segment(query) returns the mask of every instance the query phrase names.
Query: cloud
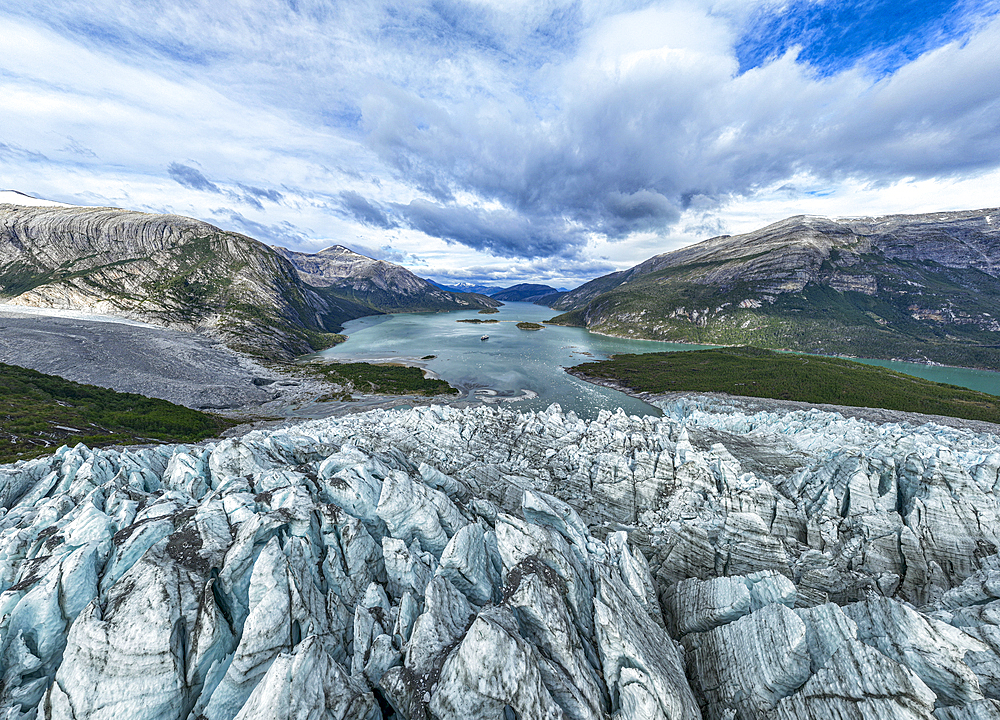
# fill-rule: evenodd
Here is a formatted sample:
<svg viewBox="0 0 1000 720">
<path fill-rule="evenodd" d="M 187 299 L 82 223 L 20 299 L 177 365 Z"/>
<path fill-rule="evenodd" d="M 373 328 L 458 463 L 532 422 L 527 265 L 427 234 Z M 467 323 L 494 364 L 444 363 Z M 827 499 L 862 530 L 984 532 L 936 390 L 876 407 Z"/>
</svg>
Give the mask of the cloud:
<svg viewBox="0 0 1000 720">
<path fill-rule="evenodd" d="M 177 182 L 182 185 L 191 189 L 215 193 L 222 193 L 222 190 L 216 185 L 207 179 L 200 171 L 195 168 L 175 162 L 168 166 L 168 174 Z"/>
<path fill-rule="evenodd" d="M 178 183 L 190 189 L 218 194 L 224 194 L 232 200 L 252 207 L 259 211 L 264 211 L 264 206 L 260 199 L 268 200 L 273 203 L 280 203 L 284 197 L 280 192 L 237 183 L 238 191 L 222 187 L 208 179 L 205 175 L 195 168 L 175 162 L 168 167 L 168 174 Z"/>
<path fill-rule="evenodd" d="M 403 216 L 412 227 L 430 236 L 461 243 L 475 249 L 489 252 L 500 257 L 517 258 L 534 258 L 570 254 L 584 239 L 559 227 L 540 227 L 529 218 L 506 210 L 486 210 L 461 206 L 445 206 L 419 199 L 405 205 L 394 205 L 394 209 Z"/>
<path fill-rule="evenodd" d="M 271 190 L 240 184 L 238 186 L 242 189 L 247 197 L 259 198 L 268 200 L 274 203 L 280 203 L 283 197 L 281 193 L 272 189 Z"/>
<path fill-rule="evenodd" d="M 386 229 L 396 227 L 397 223 L 387 216 L 384 210 L 355 191 L 344 191 L 340 193 L 341 206 L 356 220 L 368 226 Z"/>
<path fill-rule="evenodd" d="M 438 282 L 446 284 L 463 281 L 479 284 L 505 287 L 525 282 L 548 284 L 556 287 L 576 286 L 584 280 L 604 275 L 619 269 L 618 265 L 607 260 L 587 260 L 573 266 L 571 272 L 567 272 L 567 264 L 552 258 L 542 258 L 513 264 L 493 265 L 479 264 L 453 269 L 431 269 L 425 274 Z"/>
<path fill-rule="evenodd" d="M 237 211 L 230 208 L 221 207 L 211 211 L 214 216 L 221 219 L 216 221 L 260 241 L 285 247 L 295 248 L 305 244 L 307 236 L 303 231 L 288 221 L 284 221 L 270 225 L 254 221 L 246 217 Z"/>
<path fill-rule="evenodd" d="M 0 158 L 13 161 L 34 162 L 43 162 L 49 160 L 44 154 L 24 148 L 12 143 L 0 142 Z"/>
<path fill-rule="evenodd" d="M 71 136 L 66 136 L 67 144 L 60 151 L 84 158 L 97 159 L 97 154 L 91 149 L 83 145 Z"/>
<path fill-rule="evenodd" d="M 335 4 L 311 0 L 261 0 L 237 13 L 207 0 L 158 5 L 154 13 L 144 0 L 24 0 L 0 8 L 7 41 L 0 65 L 5 121 L 0 136 L 4 183 L 69 199 L 91 194 L 124 205 L 211 218 L 224 204 L 223 220 L 263 239 L 307 247 L 336 242 L 390 248 L 401 257 L 433 257 L 434 267 L 461 273 L 475 265 L 498 273 L 511 258 L 534 271 L 586 274 L 594 261 L 621 265 L 726 227 L 774 220 L 777 211 L 855 213 L 857 204 L 918 213 L 968 202 L 969 188 L 1000 170 L 999 0 L 837 3 L 802 0 L 675 0 L 599 3 L 588 0 L 424 0 Z M 908 206 L 900 187 L 924 182 Z"/>
<path fill-rule="evenodd" d="M 851 67 L 819 78 L 794 50 L 741 74 L 734 49 L 739 30 L 724 18 L 684 7 L 667 10 L 647 9 L 598 21 L 583 31 L 576 54 L 559 67 L 550 69 L 543 89 L 553 101 L 526 107 L 524 94 L 505 95 L 502 82 L 489 94 L 438 100 L 396 90 L 361 101 L 374 146 L 402 174 L 417 174 L 421 183 L 496 203 L 515 214 L 492 217 L 468 206 L 412 204 L 405 214 L 413 225 L 429 234 L 504 253 L 557 253 L 580 238 L 574 225 L 614 240 L 649 231 L 669 234 L 689 196 L 723 199 L 753 192 L 805 171 L 834 184 L 852 176 L 883 182 L 980 170 L 1000 164 L 1000 93 L 991 78 L 1000 75 L 1000 57 L 991 49 L 1000 44 L 1000 24 L 993 20 L 962 41 L 951 39 L 881 79 L 870 78 L 862 68 Z"/>
</svg>

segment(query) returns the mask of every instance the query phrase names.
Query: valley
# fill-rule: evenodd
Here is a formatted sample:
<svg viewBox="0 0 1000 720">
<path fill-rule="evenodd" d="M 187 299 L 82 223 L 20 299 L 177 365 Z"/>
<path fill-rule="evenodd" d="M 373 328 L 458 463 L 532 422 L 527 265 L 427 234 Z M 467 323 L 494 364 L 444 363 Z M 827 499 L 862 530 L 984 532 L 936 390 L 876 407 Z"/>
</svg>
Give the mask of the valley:
<svg viewBox="0 0 1000 720">
<path fill-rule="evenodd" d="M 171 215 L 154 215 L 111 208 L 26 206 L 3 203 L 0 208 L 0 294 L 8 305 L 73 310 L 114 316 L 211 336 L 243 354 L 286 361 L 342 340 L 337 332 L 348 319 L 390 311 L 418 311 L 492 307 L 499 303 L 484 297 L 440 290 L 398 266 L 366 258 L 338 246 L 316 255 L 276 250 L 254 239 L 189 218 Z"/>
<path fill-rule="evenodd" d="M 2 366 L 7 460 L 0 470 L 0 715 L 11 720 L 254 720 L 311 716 L 349 720 L 571 719 L 576 720 L 821 720 L 832 716 L 900 720 L 979 720 L 1000 714 L 1000 637 L 997 633 L 1000 528 L 1000 374 L 965 368 L 962 381 L 994 392 L 984 395 L 845 360 L 712 345 L 743 336 L 721 330 L 736 323 L 758 342 L 879 357 L 941 358 L 989 368 L 993 286 L 992 248 L 976 214 L 925 219 L 926 233 L 900 239 L 915 220 L 838 224 L 796 217 L 751 236 L 712 239 L 562 294 L 523 284 L 493 298 L 442 289 L 397 266 L 336 246 L 312 255 L 276 248 L 193 221 L 119 211 L 50 209 L 35 215 L 9 210 L 2 240 L 21 255 L 2 267 L 6 303 L 0 311 L 0 361 L 175 402 L 176 406 Z M 934 378 L 956 369 L 882 359 L 879 363 Z M 966 232 L 942 241 L 941 223 Z M 684 342 L 644 339 L 659 332 Z"/>
<path fill-rule="evenodd" d="M 1000 720 L 1000 25 L 1000 2 L 638 0 L 634 1 L 106 2 L 19 0 L 0 9 L 0 720 Z"/>
</svg>

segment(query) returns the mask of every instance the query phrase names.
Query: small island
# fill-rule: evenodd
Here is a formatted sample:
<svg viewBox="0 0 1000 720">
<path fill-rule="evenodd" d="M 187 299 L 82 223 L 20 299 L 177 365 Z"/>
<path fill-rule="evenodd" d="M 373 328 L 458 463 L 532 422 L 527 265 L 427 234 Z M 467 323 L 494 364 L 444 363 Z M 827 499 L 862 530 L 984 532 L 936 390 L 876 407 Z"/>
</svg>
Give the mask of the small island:
<svg viewBox="0 0 1000 720">
<path fill-rule="evenodd" d="M 315 364 L 308 366 L 313 374 L 343 387 L 344 391 L 322 399 L 347 401 L 352 399 L 351 392 L 370 394 L 435 396 L 440 395 L 457 395 L 460 391 L 444 381 L 436 378 L 426 377 L 424 370 L 416 367 L 388 364 L 376 364 L 360 362 Z"/>
<path fill-rule="evenodd" d="M 543 329 L 543 325 L 537 323 L 529 322 L 518 322 L 516 327 L 522 330 L 535 331 Z"/>
<path fill-rule="evenodd" d="M 495 319 L 488 319 L 471 318 L 467 319 L 459 319 L 455 322 L 466 323 L 478 324 L 491 323 L 498 323 L 499 321 Z"/>
<path fill-rule="evenodd" d="M 499 310 L 496 308 L 485 308 L 478 311 L 478 314 L 494 314 L 499 313 Z"/>
</svg>

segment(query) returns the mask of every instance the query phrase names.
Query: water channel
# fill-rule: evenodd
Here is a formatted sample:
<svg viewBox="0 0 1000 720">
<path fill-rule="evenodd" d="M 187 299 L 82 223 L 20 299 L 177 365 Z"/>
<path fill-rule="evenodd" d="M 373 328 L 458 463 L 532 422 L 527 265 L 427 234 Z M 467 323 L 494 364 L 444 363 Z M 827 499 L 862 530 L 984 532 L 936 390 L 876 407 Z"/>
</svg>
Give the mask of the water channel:
<svg viewBox="0 0 1000 720">
<path fill-rule="evenodd" d="M 646 403 L 613 390 L 586 383 L 565 372 L 563 368 L 621 353 L 640 353 L 702 349 L 708 346 L 615 338 L 595 334 L 581 328 L 546 326 L 542 330 L 528 331 L 515 327 L 521 321 L 541 323 L 557 314 L 552 309 L 531 304 L 509 302 L 495 314 L 484 315 L 471 311 L 370 316 L 347 322 L 344 331 L 349 340 L 320 354 L 336 361 L 399 362 L 420 365 L 455 386 L 468 391 L 472 397 L 488 401 L 515 400 L 517 409 L 543 410 L 555 402 L 585 418 L 593 418 L 603 409 L 613 411 L 621 406 L 628 414 L 659 415 L 659 411 Z M 1000 396 L 1000 373 L 893 361 L 863 361 L 938 382 L 951 383 Z M 484 324 L 457 322 L 463 319 L 493 319 L 499 322 Z"/>
</svg>

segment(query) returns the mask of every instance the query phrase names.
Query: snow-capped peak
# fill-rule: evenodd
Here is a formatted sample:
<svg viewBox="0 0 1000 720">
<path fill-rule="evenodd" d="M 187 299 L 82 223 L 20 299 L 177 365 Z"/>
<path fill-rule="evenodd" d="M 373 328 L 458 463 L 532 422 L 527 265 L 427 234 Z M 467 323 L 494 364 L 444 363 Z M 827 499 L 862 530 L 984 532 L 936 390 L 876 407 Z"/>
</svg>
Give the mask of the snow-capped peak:
<svg viewBox="0 0 1000 720">
<path fill-rule="evenodd" d="M 9 204 L 36 207 L 78 207 L 74 205 L 44 199 L 36 198 L 21 192 L 13 190 L 0 191 L 0 204 Z"/>
</svg>

